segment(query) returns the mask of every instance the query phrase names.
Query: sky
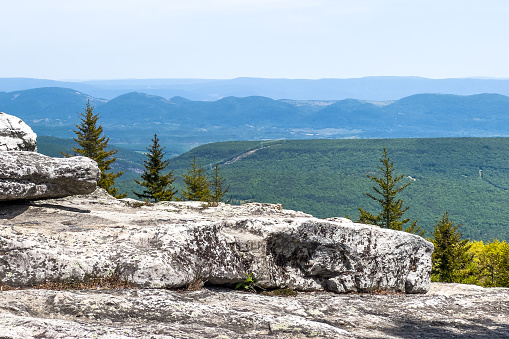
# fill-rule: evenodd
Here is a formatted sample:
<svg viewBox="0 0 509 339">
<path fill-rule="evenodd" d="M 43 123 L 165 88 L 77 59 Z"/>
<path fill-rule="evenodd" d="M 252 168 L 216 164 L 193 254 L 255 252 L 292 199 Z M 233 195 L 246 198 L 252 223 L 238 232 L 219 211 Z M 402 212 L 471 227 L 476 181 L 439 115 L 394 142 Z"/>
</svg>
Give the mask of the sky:
<svg viewBox="0 0 509 339">
<path fill-rule="evenodd" d="M 23 77 L 63 80 L 178 78 L 229 79 L 240 77 L 307 79 L 334 78 L 355 78 L 369 76 L 419 76 L 432 78 L 479 77 L 509 78 L 509 1 L 505 0 L 86 0 L 1 0 L 0 43 L 0 78 Z"/>
</svg>

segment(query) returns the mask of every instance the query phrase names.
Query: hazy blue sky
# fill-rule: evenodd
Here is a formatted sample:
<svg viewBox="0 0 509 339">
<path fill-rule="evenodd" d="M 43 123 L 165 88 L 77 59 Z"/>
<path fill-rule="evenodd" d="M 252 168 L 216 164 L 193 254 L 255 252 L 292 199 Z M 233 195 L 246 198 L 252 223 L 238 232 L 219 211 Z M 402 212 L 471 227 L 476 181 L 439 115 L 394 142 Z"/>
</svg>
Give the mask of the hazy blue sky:
<svg viewBox="0 0 509 339">
<path fill-rule="evenodd" d="M 274 78 L 347 78 L 380 75 L 417 76 L 436 78 L 479 76 L 509 78 L 509 1 L 505 0 L 85 0 L 2 0 L 0 30 L 0 77 L 27 77 L 59 79 L 166 78 L 232 78 L 244 76 Z"/>
</svg>

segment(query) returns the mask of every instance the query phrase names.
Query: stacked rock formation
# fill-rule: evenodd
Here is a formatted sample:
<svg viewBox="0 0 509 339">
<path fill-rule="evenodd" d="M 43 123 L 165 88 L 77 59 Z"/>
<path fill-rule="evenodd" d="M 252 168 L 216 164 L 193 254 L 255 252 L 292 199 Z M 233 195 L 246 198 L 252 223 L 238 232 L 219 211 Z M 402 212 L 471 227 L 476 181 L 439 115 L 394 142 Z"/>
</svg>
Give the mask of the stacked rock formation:
<svg viewBox="0 0 509 339">
<path fill-rule="evenodd" d="M 36 135 L 28 125 L 18 118 L 4 113 L 0 113 L 0 201 L 18 200 L 22 199 L 27 200 L 64 197 L 79 194 L 86 194 L 95 191 L 100 175 L 99 169 L 95 161 L 84 157 L 62 158 L 53 158 L 45 156 L 36 152 Z"/>
</svg>

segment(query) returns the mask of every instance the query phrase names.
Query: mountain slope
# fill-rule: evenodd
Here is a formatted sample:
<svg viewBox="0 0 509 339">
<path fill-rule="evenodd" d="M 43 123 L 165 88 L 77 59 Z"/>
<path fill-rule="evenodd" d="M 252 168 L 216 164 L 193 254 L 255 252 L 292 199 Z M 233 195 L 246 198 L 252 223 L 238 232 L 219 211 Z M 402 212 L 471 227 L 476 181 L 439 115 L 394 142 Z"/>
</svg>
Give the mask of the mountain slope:
<svg viewBox="0 0 509 339">
<path fill-rule="evenodd" d="M 401 197 L 410 208 L 405 216 L 419 221 L 429 234 L 438 217 L 447 210 L 455 223 L 462 224 L 460 231 L 473 240 L 509 240 L 509 138 L 438 138 L 434 139 L 304 140 L 222 142 L 203 145 L 170 160 L 170 167 L 178 178 L 175 184 L 182 189 L 182 174 L 186 172 L 195 157 L 212 176 L 214 164 L 220 164 L 220 174 L 226 178 L 234 203 L 252 202 L 282 203 L 285 208 L 304 211 L 318 217 L 342 217 L 348 215 L 357 219 L 359 206 L 376 213 L 378 206 L 363 194 L 370 191 L 374 184 L 366 175 L 376 175 L 383 146 L 387 147 L 390 159 L 394 164 L 397 175 L 404 174 L 403 183 L 410 183 L 409 187 L 402 192 Z M 140 187 L 134 183 L 143 169 L 141 162 L 146 158 L 141 154 L 120 148 L 116 170 L 128 170 L 116 183 L 122 192 L 139 191 Z M 58 156 L 60 150 L 72 148 L 72 141 L 46 137 L 39 137 L 39 152 Z"/>
<path fill-rule="evenodd" d="M 47 87 L 7 93 L 4 92 L 0 93 L 0 110 L 21 117 L 28 122 L 30 120 L 47 119 L 57 119 L 65 121 L 75 117 L 76 112 L 82 112 L 88 100 L 93 105 L 99 105 L 105 102 L 103 100 L 97 99 L 90 96 L 69 88 Z"/>
<path fill-rule="evenodd" d="M 344 138 L 456 137 L 509 136 L 509 97 L 496 94 L 483 94 L 467 96 L 436 94 L 421 94 L 408 97 L 392 102 L 375 102 L 352 99 L 328 101 L 276 100 L 265 97 L 229 97 L 214 101 L 193 101 L 178 96 L 170 99 L 138 92 L 128 93 L 108 101 L 94 98 L 72 89 L 56 88 L 41 88 L 0 94 L 0 110 L 19 117 L 27 122 L 37 134 L 61 137 L 73 137 L 74 124 L 79 122 L 78 112 L 82 112 L 88 100 L 95 107 L 94 112 L 100 114 L 100 122 L 112 143 L 143 151 L 155 133 L 159 135 L 162 144 L 167 146 L 170 153 L 182 153 L 198 145 L 211 142 L 236 140 Z"/>
<path fill-rule="evenodd" d="M 374 122 L 378 127 L 382 127 L 379 123 L 385 122 L 384 113 L 379 107 L 371 103 L 353 99 L 345 99 L 327 106 L 322 109 L 307 116 L 304 120 L 307 124 L 316 128 L 324 128 L 331 127 L 336 128 L 359 129 L 368 129 Z"/>
<path fill-rule="evenodd" d="M 387 147 L 390 159 L 394 162 L 396 174 L 404 174 L 403 183 L 412 183 L 402 194 L 404 204 L 411 206 L 405 216 L 415 219 L 429 232 L 439 216 L 448 209 L 453 221 L 463 225 L 460 229 L 464 236 L 477 240 L 509 240 L 509 156 L 509 138 L 439 138 L 433 139 L 312 140 L 288 140 L 265 145 L 262 149 L 260 143 L 216 143 L 201 146 L 170 161 L 170 166 L 179 174 L 184 172 L 194 156 L 203 163 L 204 167 L 209 169 L 216 163 L 222 164 L 220 170 L 230 186 L 234 202 L 261 202 L 282 203 L 285 208 L 301 210 L 319 217 L 350 216 L 356 219 L 359 206 L 375 213 L 378 207 L 364 193 L 369 192 L 374 184 L 366 175 L 378 175 L 377 169 L 383 146 Z M 226 160 L 240 153 L 244 151 L 258 149 L 242 159 L 230 164 L 225 164 Z"/>
<path fill-rule="evenodd" d="M 421 94 L 404 98 L 382 108 L 387 115 L 391 117 L 393 125 L 401 126 L 401 130 L 406 129 L 421 136 L 506 136 L 509 125 L 509 97 L 493 94 L 484 94 L 468 96 L 440 95 Z M 403 137 L 412 136 L 402 134 Z"/>
<path fill-rule="evenodd" d="M 175 109 L 175 105 L 170 101 L 158 96 L 149 95 L 144 93 L 132 92 L 117 97 L 98 107 L 98 109 L 102 115 L 102 121 L 110 123 L 117 123 L 121 122 L 124 124 L 144 122 L 150 122 L 159 121 L 172 118 L 172 113 Z"/>
</svg>

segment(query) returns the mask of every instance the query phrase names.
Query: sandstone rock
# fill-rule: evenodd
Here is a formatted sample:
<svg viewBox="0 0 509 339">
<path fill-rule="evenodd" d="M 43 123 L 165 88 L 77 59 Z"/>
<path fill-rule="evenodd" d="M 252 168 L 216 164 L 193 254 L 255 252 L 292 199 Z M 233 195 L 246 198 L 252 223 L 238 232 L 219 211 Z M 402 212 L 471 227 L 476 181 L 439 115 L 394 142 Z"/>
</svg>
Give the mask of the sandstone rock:
<svg viewBox="0 0 509 339">
<path fill-rule="evenodd" d="M 465 285 L 453 284 L 431 284 L 432 294 L 396 294 L 382 295 L 336 294 L 328 292 L 315 292 L 299 293 L 294 297 L 275 297 L 210 287 L 194 292 L 183 292 L 159 289 L 66 291 L 37 290 L 0 291 L 0 337 L 5 338 L 22 338 L 26 339 L 45 338 L 151 338 L 155 339 L 172 338 L 390 338 L 509 338 L 509 289 L 471 288 Z"/>
<path fill-rule="evenodd" d="M 151 206 L 131 200 L 117 200 L 99 190 L 92 195 L 33 202 L 29 205 L 4 205 L 0 234 L 0 283 L 12 286 L 28 286 L 61 279 L 81 279 L 86 275 L 102 276 L 115 272 L 138 286 L 148 288 L 176 288 L 186 286 L 199 279 L 212 284 L 234 285 L 245 280 L 246 274 L 253 273 L 262 288 L 289 288 L 302 291 L 327 290 L 337 292 L 367 292 L 379 290 L 413 293 L 425 293 L 429 288 L 433 245 L 422 238 L 414 235 L 351 222 L 346 219 L 330 221 L 315 218 L 304 213 L 280 209 L 281 205 L 255 204 L 236 206 L 221 204 L 217 207 L 208 207 L 200 202 L 162 202 Z"/>
<path fill-rule="evenodd" d="M 97 182 L 100 177 L 100 172 L 96 163 L 91 159 L 83 157 L 63 158 L 52 158 L 35 152 L 19 151 L 14 151 L 10 152 L 2 151 L 0 154 L 0 201 L 24 199 L 34 199 L 64 197 L 77 194 L 84 194 L 92 192 L 96 189 Z"/>
<path fill-rule="evenodd" d="M 0 113 L 0 151 L 36 151 L 36 135 L 29 126 L 20 119 L 14 116 L 1 112 Z"/>
</svg>

